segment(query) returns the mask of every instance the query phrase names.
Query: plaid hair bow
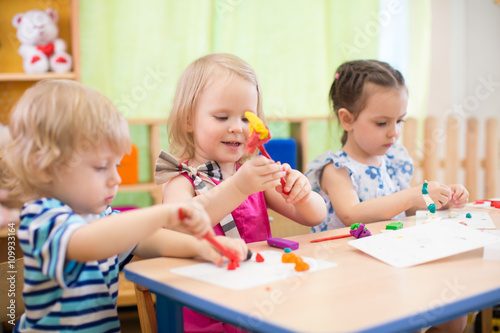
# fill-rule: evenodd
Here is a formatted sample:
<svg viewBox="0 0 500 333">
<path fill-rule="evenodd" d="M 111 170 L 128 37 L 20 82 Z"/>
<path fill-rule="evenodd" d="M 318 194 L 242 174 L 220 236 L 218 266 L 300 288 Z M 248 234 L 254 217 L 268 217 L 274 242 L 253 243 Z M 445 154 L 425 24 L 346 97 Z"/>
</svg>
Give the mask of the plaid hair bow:
<svg viewBox="0 0 500 333">
<path fill-rule="evenodd" d="M 212 180 L 222 181 L 222 173 L 219 165 L 214 161 L 210 161 L 195 168 L 179 162 L 174 156 L 163 150 L 162 149 L 156 161 L 155 174 L 155 180 L 156 184 L 162 184 L 183 173 L 187 174 L 193 181 L 196 195 L 199 195 L 216 186 L 215 182 Z M 219 222 L 226 236 L 237 238 L 241 238 L 231 213 L 230 213 Z"/>
</svg>

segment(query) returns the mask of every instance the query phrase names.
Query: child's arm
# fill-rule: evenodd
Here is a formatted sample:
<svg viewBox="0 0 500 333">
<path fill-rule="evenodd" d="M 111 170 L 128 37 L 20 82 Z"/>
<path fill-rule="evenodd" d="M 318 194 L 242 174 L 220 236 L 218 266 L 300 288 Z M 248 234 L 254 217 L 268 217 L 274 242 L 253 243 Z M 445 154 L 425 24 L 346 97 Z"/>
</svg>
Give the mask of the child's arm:
<svg viewBox="0 0 500 333">
<path fill-rule="evenodd" d="M 184 258 L 200 257 L 205 260 L 218 264 L 222 261 L 222 256 L 207 240 L 203 239 L 199 240 L 192 236 L 166 229 L 160 229 L 139 243 L 133 253 L 141 258 L 166 257 L 186 257 Z M 216 236 L 216 238 L 221 245 L 236 252 L 243 261 L 245 259 L 248 249 L 244 241 L 240 239 L 236 239 L 222 236 Z"/>
<path fill-rule="evenodd" d="M 356 223 L 367 223 L 388 220 L 401 213 L 413 209 L 425 209 L 425 202 L 423 199 L 421 191 L 422 187 L 421 185 L 406 189 L 389 195 L 360 202 L 357 194 L 352 184 L 348 171 L 344 168 L 337 168 L 331 163 L 324 168 L 321 180 L 321 185 L 322 189 L 330 198 L 333 208 L 340 219 L 346 226 Z M 431 197 L 436 204 L 436 208 L 440 208 L 448 202 L 450 197 L 450 191 L 448 187 L 437 182 L 429 182 L 428 190 Z"/>
<path fill-rule="evenodd" d="M 177 205 L 159 205 L 108 216 L 97 220 L 74 231 L 69 240 L 67 251 L 67 259 L 79 261 L 103 260 L 131 248 L 136 244 L 162 227 L 170 228 L 193 234 L 200 237 L 209 232 L 213 232 L 210 227 L 208 215 L 198 204 L 179 204 Z M 179 207 L 183 210 L 185 217 L 181 222 L 179 218 Z"/>
<path fill-rule="evenodd" d="M 194 197 L 194 191 L 190 182 L 184 176 L 178 176 L 173 179 L 163 186 L 163 203 L 184 202 L 191 199 L 196 202 L 200 203 L 209 214 L 213 227 L 228 214 L 238 207 L 251 194 L 268 189 L 274 188 L 280 184 L 280 178 L 286 175 L 281 166 L 262 156 L 257 156 L 242 165 L 234 175 L 208 191 L 198 196 Z"/>
<path fill-rule="evenodd" d="M 283 168 L 286 172 L 286 181 L 284 191 L 281 186 L 271 189 L 265 191 L 266 202 L 268 207 L 294 221 L 305 226 L 315 226 L 319 224 L 325 219 L 327 214 L 325 202 L 321 196 L 317 193 L 312 191 L 309 180 L 300 172 L 291 168 L 289 164 L 283 164 Z M 284 192 L 289 193 L 288 195 L 282 193 Z"/>
</svg>

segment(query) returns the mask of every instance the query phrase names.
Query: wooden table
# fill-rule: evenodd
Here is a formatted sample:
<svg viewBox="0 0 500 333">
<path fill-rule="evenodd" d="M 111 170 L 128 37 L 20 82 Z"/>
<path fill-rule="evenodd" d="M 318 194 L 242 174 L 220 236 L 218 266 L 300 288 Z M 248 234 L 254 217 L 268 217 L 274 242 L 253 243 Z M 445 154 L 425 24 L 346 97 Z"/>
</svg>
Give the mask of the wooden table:
<svg viewBox="0 0 500 333">
<path fill-rule="evenodd" d="M 346 233 L 347 229 L 339 229 L 317 234 L 308 234 L 289 238 L 300 242 L 300 248 L 295 251 L 299 255 L 336 262 L 339 266 L 292 278 L 243 290 L 235 291 L 180 276 L 170 272 L 172 268 L 195 264 L 195 260 L 165 258 L 150 259 L 131 263 L 125 267 L 125 277 L 148 288 L 157 294 L 157 316 L 159 331 L 182 331 L 182 305 L 255 332 L 399 332 L 412 331 L 446 321 L 458 316 L 493 306 L 500 301 L 500 262 L 482 260 L 483 248 L 409 268 L 394 268 L 346 244 L 352 238 L 346 238 L 310 244 L 312 239 Z M 273 249 L 264 242 L 248 244 L 254 252 Z M 377 234 L 388 222 L 381 222 L 368 225 L 372 233 Z M 500 211 L 489 211 L 497 227 L 500 228 Z M 404 219 L 405 227 L 414 225 L 415 217 Z"/>
</svg>

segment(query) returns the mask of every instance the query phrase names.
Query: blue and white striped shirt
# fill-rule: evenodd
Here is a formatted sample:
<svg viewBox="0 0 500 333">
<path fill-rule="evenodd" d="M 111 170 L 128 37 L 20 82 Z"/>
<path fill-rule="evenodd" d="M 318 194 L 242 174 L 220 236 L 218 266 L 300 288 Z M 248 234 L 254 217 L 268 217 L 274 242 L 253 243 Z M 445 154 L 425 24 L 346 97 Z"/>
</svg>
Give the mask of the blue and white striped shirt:
<svg viewBox="0 0 500 333">
<path fill-rule="evenodd" d="M 109 205 L 104 213 L 85 217 L 75 214 L 70 207 L 55 199 L 43 198 L 27 203 L 23 208 L 21 214 L 21 222 L 18 232 L 19 241 L 24 255 L 24 279 L 23 299 L 26 309 L 15 328 L 15 332 L 36 331 L 83 332 L 120 332 L 120 327 L 117 312 L 118 275 L 121 268 L 132 258 L 133 247 L 122 254 L 100 261 L 79 262 L 65 259 L 69 239 L 74 231 L 94 220 L 115 213 Z"/>
</svg>

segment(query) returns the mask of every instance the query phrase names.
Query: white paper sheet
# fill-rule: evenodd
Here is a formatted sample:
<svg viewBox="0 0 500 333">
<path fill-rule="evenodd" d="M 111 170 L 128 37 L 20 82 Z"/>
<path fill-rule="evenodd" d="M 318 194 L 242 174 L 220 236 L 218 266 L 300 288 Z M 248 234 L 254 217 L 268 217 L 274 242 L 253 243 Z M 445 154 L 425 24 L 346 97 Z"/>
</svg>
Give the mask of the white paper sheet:
<svg viewBox="0 0 500 333">
<path fill-rule="evenodd" d="M 449 223 L 456 223 L 463 222 L 468 226 L 475 229 L 496 229 L 495 225 L 488 213 L 489 212 L 484 212 L 474 211 L 470 212 L 472 218 L 466 218 L 467 211 L 457 211 L 453 210 L 447 211 L 437 211 L 436 214 L 438 218 L 431 218 L 432 215 L 428 211 L 424 210 L 420 210 L 416 212 L 416 225 L 434 222 Z M 449 217 L 450 212 L 459 215 L 456 217 Z"/>
<path fill-rule="evenodd" d="M 375 235 L 368 237 L 350 241 L 350 245 L 394 267 L 402 268 L 424 263 L 465 252 L 498 242 L 498 237 L 486 231 L 474 230 L 476 229 L 453 222 L 451 223 L 429 223 L 385 233 Z"/>
<path fill-rule="evenodd" d="M 496 260 L 500 261 L 500 230 L 488 230 L 487 233 L 494 235 L 498 238 L 498 242 L 496 243 L 490 244 L 484 247 L 483 258 L 485 260 Z"/>
<path fill-rule="evenodd" d="M 260 263 L 255 261 L 256 253 L 253 254 L 253 258 L 248 261 L 240 262 L 240 267 L 235 270 L 227 270 L 227 261 L 220 267 L 210 263 L 203 263 L 182 267 L 172 269 L 170 272 L 233 290 L 240 290 L 266 284 L 273 282 L 287 279 L 302 274 L 309 274 L 316 271 L 337 266 L 336 263 L 308 257 L 301 257 L 305 262 L 309 264 L 310 268 L 308 271 L 300 272 L 295 271 L 295 264 L 286 264 L 281 262 L 283 251 L 263 251 L 259 253 L 264 257 L 265 262 Z"/>
</svg>

